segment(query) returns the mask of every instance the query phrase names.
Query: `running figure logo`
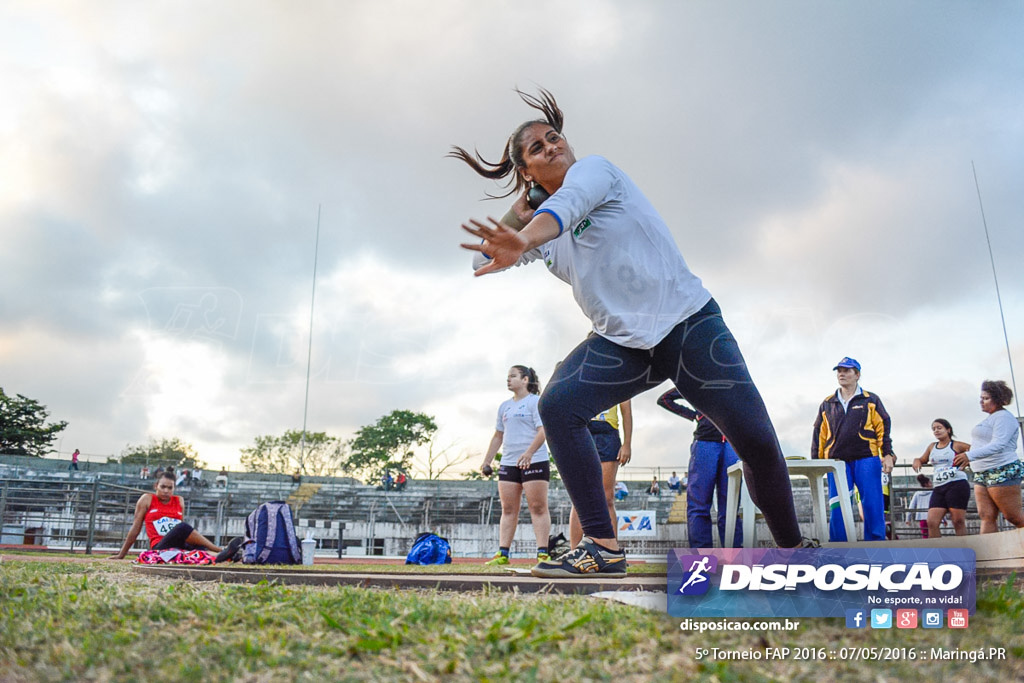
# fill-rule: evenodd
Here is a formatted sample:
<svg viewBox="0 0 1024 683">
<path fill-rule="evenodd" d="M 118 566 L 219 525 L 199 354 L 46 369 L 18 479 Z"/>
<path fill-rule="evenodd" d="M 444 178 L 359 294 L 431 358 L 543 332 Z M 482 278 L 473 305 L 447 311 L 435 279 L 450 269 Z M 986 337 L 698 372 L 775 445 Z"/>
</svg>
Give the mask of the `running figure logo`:
<svg viewBox="0 0 1024 683">
<path fill-rule="evenodd" d="M 705 595 L 709 589 L 711 584 L 709 575 L 715 573 L 717 569 L 718 559 L 715 555 L 692 555 L 679 558 L 679 565 L 687 571 L 683 576 L 683 581 L 678 591 L 680 595 Z"/>
</svg>

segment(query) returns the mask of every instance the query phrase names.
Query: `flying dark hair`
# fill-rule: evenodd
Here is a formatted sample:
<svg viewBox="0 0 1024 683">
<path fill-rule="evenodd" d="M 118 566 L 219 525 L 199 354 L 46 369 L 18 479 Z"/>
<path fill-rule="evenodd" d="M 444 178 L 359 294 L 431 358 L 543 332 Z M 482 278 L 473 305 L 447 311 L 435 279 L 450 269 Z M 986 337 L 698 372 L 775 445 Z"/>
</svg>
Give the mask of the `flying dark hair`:
<svg viewBox="0 0 1024 683">
<path fill-rule="evenodd" d="M 527 378 L 527 388 L 528 392 L 535 395 L 540 393 L 540 385 L 538 377 L 535 371 L 530 367 L 522 365 L 511 366 L 518 371 L 521 377 Z"/>
<path fill-rule="evenodd" d="M 476 149 L 472 155 L 460 146 L 453 146 L 451 151 L 446 156 L 462 160 L 481 176 L 496 180 L 503 179 L 511 175 L 505 184 L 509 191 L 499 195 L 487 195 L 491 198 L 500 198 L 519 193 L 526 188 L 527 183 L 516 170 L 524 166 L 522 148 L 522 137 L 526 129 L 535 124 L 548 125 L 561 135 L 563 127 L 564 116 L 551 93 L 543 88 L 539 88 L 539 96 L 527 94 L 516 88 L 515 91 L 527 105 L 542 112 L 546 118 L 527 121 L 516 128 L 508 140 L 501 158 L 497 163 L 486 161 Z"/>
<path fill-rule="evenodd" d="M 986 380 L 982 382 L 981 390 L 987 393 L 998 405 L 1003 406 L 1009 405 L 1013 398 L 1013 392 L 1004 380 Z"/>
<path fill-rule="evenodd" d="M 938 423 L 944 426 L 947 430 L 951 439 L 955 436 L 950 422 L 943 418 L 937 418 L 932 421 L 933 424 Z"/>
</svg>

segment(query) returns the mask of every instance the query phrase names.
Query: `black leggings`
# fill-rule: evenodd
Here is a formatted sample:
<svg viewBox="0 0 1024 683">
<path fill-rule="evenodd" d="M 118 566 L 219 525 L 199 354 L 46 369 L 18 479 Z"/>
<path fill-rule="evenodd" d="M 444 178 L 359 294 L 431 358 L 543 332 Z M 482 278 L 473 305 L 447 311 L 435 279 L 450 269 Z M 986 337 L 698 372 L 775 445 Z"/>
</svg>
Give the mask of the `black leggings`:
<svg viewBox="0 0 1024 683">
<path fill-rule="evenodd" d="M 795 547 L 801 542 L 788 471 L 775 432 L 761 397 L 751 379 L 735 339 L 727 327 L 715 300 L 675 327 L 655 348 L 646 350 L 623 347 L 595 334 L 588 337 L 557 367 L 540 400 L 539 409 L 550 450 L 587 536 L 610 539 L 616 536 L 607 511 L 599 458 L 588 430 L 588 422 L 599 413 L 670 379 L 689 403 L 708 418 L 725 434 L 744 465 L 745 479 L 753 502 L 760 508 L 778 547 Z"/>
<path fill-rule="evenodd" d="M 175 549 L 190 550 L 199 549 L 200 546 L 195 546 L 186 542 L 186 540 L 194 530 L 192 526 L 184 522 L 180 522 L 154 546 L 150 549 L 155 550 Z"/>
</svg>

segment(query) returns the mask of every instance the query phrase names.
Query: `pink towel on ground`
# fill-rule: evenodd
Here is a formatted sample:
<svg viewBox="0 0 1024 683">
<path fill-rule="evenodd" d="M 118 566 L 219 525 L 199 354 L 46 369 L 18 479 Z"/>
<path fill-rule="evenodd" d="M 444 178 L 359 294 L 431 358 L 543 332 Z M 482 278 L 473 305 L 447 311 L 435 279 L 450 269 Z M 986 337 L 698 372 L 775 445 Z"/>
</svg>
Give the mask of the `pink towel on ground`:
<svg viewBox="0 0 1024 683">
<path fill-rule="evenodd" d="M 203 565 L 213 564 L 216 556 L 205 550 L 197 550 L 187 551 L 175 549 L 161 551 L 151 550 L 144 551 L 139 554 L 137 562 L 141 564 L 151 565 L 156 564 L 170 564 Z"/>
</svg>

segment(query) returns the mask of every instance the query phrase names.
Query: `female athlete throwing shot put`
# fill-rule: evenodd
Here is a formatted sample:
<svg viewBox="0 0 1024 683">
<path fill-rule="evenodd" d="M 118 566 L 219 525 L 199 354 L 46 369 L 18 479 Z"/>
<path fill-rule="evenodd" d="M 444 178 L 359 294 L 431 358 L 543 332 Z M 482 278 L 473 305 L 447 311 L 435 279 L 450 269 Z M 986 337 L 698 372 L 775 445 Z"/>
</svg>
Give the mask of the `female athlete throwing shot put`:
<svg viewBox="0 0 1024 683">
<path fill-rule="evenodd" d="M 726 436 L 743 462 L 748 488 L 780 547 L 799 547 L 813 542 L 801 540 L 788 473 L 771 420 L 716 302 L 686 264 L 662 218 L 625 173 L 601 156 L 577 158 L 562 133 L 564 116 L 551 93 L 541 89 L 539 97 L 518 92 L 525 104 L 544 113 L 544 119 L 525 122 L 514 131 L 499 162 L 491 163 L 458 147 L 451 153 L 484 177 L 508 180 L 509 194 L 520 193 L 509 219 L 526 225 L 519 231 L 495 219 L 470 221 L 462 227 L 482 242 L 461 246 L 476 252 L 477 276 L 540 259 L 554 275 L 571 286 L 576 300 L 593 325 L 593 332 L 562 361 L 541 397 L 539 408 L 550 448 L 585 533 L 580 545 L 559 561 L 540 562 L 531 572 L 538 577 L 620 577 L 626 574 L 626 558 L 615 537 L 604 496 L 601 464 L 586 425 L 594 415 L 670 379 L 690 404 L 709 418 Z M 535 213 L 527 205 L 528 186 L 536 184 L 550 195 Z"/>
</svg>

